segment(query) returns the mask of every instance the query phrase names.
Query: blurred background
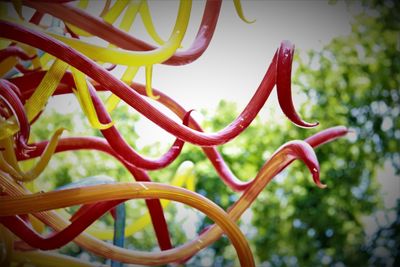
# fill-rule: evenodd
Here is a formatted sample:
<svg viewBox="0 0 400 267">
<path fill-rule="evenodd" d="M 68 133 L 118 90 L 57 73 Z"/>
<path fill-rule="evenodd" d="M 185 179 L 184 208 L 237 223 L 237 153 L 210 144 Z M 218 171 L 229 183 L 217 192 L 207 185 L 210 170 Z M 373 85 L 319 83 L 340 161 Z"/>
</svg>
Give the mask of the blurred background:
<svg viewBox="0 0 400 267">
<path fill-rule="evenodd" d="M 301 115 L 307 121 L 319 121 L 320 125 L 314 129 L 303 129 L 291 124 L 278 108 L 275 91 L 252 125 L 235 140 L 218 148 L 235 174 L 242 180 L 252 179 L 270 155 L 284 143 L 294 139 L 303 139 L 330 126 L 345 125 L 354 131 L 346 137 L 317 149 L 317 153 L 321 166 L 321 179 L 329 188 L 321 190 L 314 185 L 305 166 L 296 162 L 271 182 L 241 219 L 240 224 L 250 243 L 258 266 L 400 266 L 400 154 L 399 88 L 400 84 L 400 3 L 395 1 L 242 1 L 245 16 L 254 23 L 248 24 L 240 20 L 231 1 L 224 1 L 217 29 L 209 48 L 200 59 L 187 66 L 154 66 L 153 86 L 171 96 L 186 108 L 197 110 L 193 114 L 201 123 L 207 132 L 216 131 L 227 125 L 240 113 L 255 91 L 282 40 L 291 40 L 296 46 L 293 74 L 293 91 L 295 104 Z M 49 166 L 38 180 L 37 187 L 47 191 L 88 176 L 105 175 L 120 181 L 133 181 L 130 175 L 118 162 L 99 152 L 69 152 L 55 155 Z M 196 191 L 210 199 L 225 209 L 232 205 L 239 196 L 224 185 L 207 159 L 199 148 L 186 144 L 180 157 L 170 166 L 160 171 L 149 172 L 153 180 L 168 183 L 182 162 L 189 161 L 194 162 L 193 173 L 196 178 Z M 164 153 L 175 139 L 125 105 L 121 104 L 111 115 L 118 129 L 130 144 L 144 155 L 156 157 Z M 53 97 L 45 112 L 32 128 L 35 141 L 47 139 L 57 127 L 66 127 L 69 131 L 63 135 L 101 135 L 98 131 L 91 129 L 74 97 Z M 165 212 L 174 246 L 191 239 L 212 222 L 201 214 L 180 204 L 170 204 Z M 187 266 L 237 266 L 236 254 L 228 239 L 224 237 L 187 262 Z M 157 31 L 166 40 L 172 30 L 178 5 L 178 1 L 148 1 Z M 139 250 L 158 250 L 157 243 L 151 224 L 127 239 L 126 247 Z M 204 7 L 204 1 L 194 1 L 192 18 L 182 48 L 189 47 L 197 31 Z M 127 224 L 133 223 L 146 209 L 143 201 L 130 201 L 127 206 L 128 218 Z M 103 260 L 71 244 L 59 249 L 63 253 L 99 261 Z M 137 19 L 130 33 L 151 43 L 141 21 Z M 112 227 L 112 217 L 108 214 L 102 218 L 103 227 Z M 139 71 L 135 81 L 144 83 L 144 72 Z M 124 68 L 117 68 L 114 72 L 119 78 Z M 100 3 L 90 2 L 91 7 L 95 10 Z M 101 97 L 106 98 L 107 94 L 102 92 Z"/>
</svg>

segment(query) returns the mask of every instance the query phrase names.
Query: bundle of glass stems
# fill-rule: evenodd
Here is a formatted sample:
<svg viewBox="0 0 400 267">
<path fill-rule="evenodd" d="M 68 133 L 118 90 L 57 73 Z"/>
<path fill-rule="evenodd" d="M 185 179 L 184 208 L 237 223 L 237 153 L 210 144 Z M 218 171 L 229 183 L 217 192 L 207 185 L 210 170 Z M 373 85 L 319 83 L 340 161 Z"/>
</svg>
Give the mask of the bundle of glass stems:
<svg viewBox="0 0 400 267">
<path fill-rule="evenodd" d="M 241 266 L 255 266 L 252 252 L 245 237 L 236 223 L 269 182 L 297 158 L 306 164 L 317 187 L 324 187 L 319 178 L 319 164 L 313 148 L 345 135 L 348 130 L 342 126 L 326 129 L 304 140 L 286 142 L 268 159 L 253 179 L 244 182 L 236 178 L 216 148 L 232 140 L 243 132 L 256 117 L 272 91 L 276 87 L 279 106 L 290 121 L 301 127 L 313 127 L 318 124 L 303 121 L 294 108 L 291 92 L 291 73 L 294 45 L 284 40 L 277 49 L 265 75 L 250 101 L 237 118 L 224 128 L 214 133 L 203 132 L 199 123 L 190 116 L 191 112 L 163 92 L 152 88 L 152 66 L 158 64 L 176 66 L 186 65 L 198 59 L 206 50 L 214 34 L 221 8 L 222 0 L 209 0 L 204 3 L 204 12 L 197 34 L 189 48 L 183 49 L 181 43 L 186 33 L 191 11 L 191 1 L 181 0 L 172 32 L 167 40 L 162 40 L 156 30 L 148 3 L 144 0 L 128 1 L 103 1 L 101 13 L 93 14 L 88 9 L 89 1 L 83 0 L 76 2 L 65 0 L 48 1 L 16 0 L 9 3 L 1 3 L 0 31 L 0 184 L 2 191 L 0 202 L 1 258 L 1 266 L 27 263 L 37 266 L 92 266 L 90 262 L 46 250 L 54 250 L 72 242 L 89 252 L 111 260 L 111 266 L 120 266 L 124 263 L 156 265 L 185 261 L 226 234 L 234 247 Z M 25 185 L 32 182 L 43 172 L 54 154 L 77 150 L 97 150 L 117 159 L 132 175 L 135 181 L 122 183 L 91 179 L 66 185 L 49 192 L 34 192 Z M 186 142 L 200 146 L 225 185 L 241 195 L 227 212 L 208 199 L 194 191 L 194 176 L 183 169 L 169 184 L 152 182 L 147 172 L 165 168 L 178 158 Z M 56 129 L 48 139 L 37 143 L 30 142 L 30 128 L 40 117 L 51 96 L 74 94 L 91 127 L 99 130 L 104 137 L 61 137 L 64 129 Z M 168 151 L 159 158 L 149 158 L 140 154 L 128 143 L 117 129 L 118 121 L 112 121 L 112 112 L 122 101 L 176 138 Z M 198 234 L 196 238 L 173 248 L 163 210 L 165 203 L 159 199 L 172 200 L 193 207 L 208 216 L 215 224 Z M 146 224 L 152 224 L 160 250 L 149 252 L 124 249 L 124 238 Z M 132 199 L 146 199 L 148 214 L 131 225 L 125 225 L 125 202 Z M 132 24 L 139 14 L 155 46 L 129 34 Z M 113 215 L 115 229 L 95 230 L 89 227 L 110 210 Z M 182 124 L 166 115 L 151 102 L 156 101 L 180 117 Z M 132 82 L 140 67 L 145 69 L 146 84 Z M 59 210 L 79 204 L 79 209 L 68 219 Z M 240 1 L 234 0 L 236 11 L 243 22 L 252 23 L 244 17 Z M 23 170 L 20 163 L 35 158 L 39 158 L 31 169 Z M 125 70 L 119 79 L 109 71 L 116 66 L 122 66 Z M 109 44 L 104 47 L 89 41 L 98 37 Z M 105 102 L 97 94 L 108 90 L 111 94 Z M 46 236 L 39 230 L 45 226 L 53 232 Z M 52 17 L 52 23 L 48 26 L 43 19 L 46 14 Z M 188 188 L 181 187 L 185 178 Z M 28 18 L 23 10 L 32 12 Z"/>
</svg>

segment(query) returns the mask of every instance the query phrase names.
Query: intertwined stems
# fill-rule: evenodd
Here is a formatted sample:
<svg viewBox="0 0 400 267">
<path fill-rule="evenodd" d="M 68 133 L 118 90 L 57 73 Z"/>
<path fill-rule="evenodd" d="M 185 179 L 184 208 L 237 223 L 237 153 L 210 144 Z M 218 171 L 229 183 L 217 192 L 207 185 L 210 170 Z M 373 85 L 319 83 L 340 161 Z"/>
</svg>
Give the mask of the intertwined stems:
<svg viewBox="0 0 400 267">
<path fill-rule="evenodd" d="M 190 11 L 190 1 L 181 1 L 175 26 L 169 40 L 164 43 L 155 31 L 146 3 L 130 4 L 118 1 L 111 7 L 106 3 L 99 19 L 78 8 L 58 3 L 40 3 L 27 0 L 22 2 L 36 10 L 29 23 L 20 20 L 0 21 L 0 37 L 24 44 L 29 53 L 13 43 L 0 51 L 0 73 L 14 66 L 20 73 L 11 72 L 0 84 L 2 128 L 0 135 L 3 148 L 0 159 L 0 182 L 6 195 L 1 198 L 0 222 L 33 248 L 52 249 L 60 247 L 73 240 L 82 247 L 99 255 L 119 261 L 150 265 L 167 263 L 187 259 L 226 233 L 235 247 L 242 266 L 254 266 L 254 261 L 247 242 L 235 223 L 272 178 L 296 159 L 302 160 L 308 167 L 316 184 L 323 189 L 319 176 L 319 164 L 312 148 L 347 134 L 345 127 L 330 128 L 302 141 L 287 142 L 266 162 L 254 179 L 244 183 L 235 177 L 214 146 L 229 142 L 248 127 L 265 103 L 276 84 L 279 103 L 283 111 L 292 122 L 302 127 L 312 127 L 318 124 L 304 122 L 294 109 L 291 93 L 291 70 L 294 47 L 289 41 L 282 42 L 258 88 L 246 107 L 236 119 L 217 133 L 204 133 L 199 125 L 181 105 L 163 93 L 152 88 L 151 83 L 152 65 L 158 63 L 173 65 L 187 64 L 197 59 L 205 50 L 210 42 L 216 26 L 222 1 L 207 1 L 202 21 L 195 40 L 190 48 L 183 52 L 177 51 L 186 30 Z M 32 194 L 15 181 L 30 181 L 35 179 L 45 167 L 54 153 L 79 149 L 99 150 L 117 158 L 131 173 L 139 183 L 97 185 L 60 190 L 48 193 Z M 234 190 L 243 192 L 241 197 L 226 213 L 210 201 L 193 192 L 172 186 L 151 183 L 145 170 L 156 170 L 166 167 L 178 157 L 185 141 L 201 146 L 223 181 Z M 113 207 L 132 198 L 145 198 L 160 247 L 164 251 L 151 253 L 132 251 L 100 241 L 82 231 Z M 85 137 L 59 138 L 63 129 L 56 131 L 51 140 L 28 145 L 30 127 L 40 115 L 48 98 L 53 95 L 75 93 L 85 114 L 93 127 L 100 129 L 105 138 Z M 176 140 L 169 150 L 158 159 L 150 159 L 139 154 L 127 143 L 116 129 L 109 113 L 120 99 L 162 128 L 175 136 Z M 196 239 L 173 249 L 160 202 L 160 197 L 188 204 L 202 211 L 216 222 Z M 157 48 L 127 34 L 123 30 L 128 30 L 134 19 L 123 18 L 119 29 L 110 25 L 125 9 L 140 13 L 152 38 L 162 46 Z M 64 33 L 69 33 L 71 37 L 42 29 L 32 24 L 39 24 L 43 16 L 41 12 L 50 14 L 65 21 Z M 44 237 L 34 231 L 23 219 L 22 214 L 32 214 L 55 231 L 51 237 Z M 121 82 L 93 60 L 128 65 Z M 183 120 L 183 126 L 161 112 L 141 95 L 155 99 L 167 107 Z M 97 36 L 124 50 L 100 47 L 78 40 L 80 36 Z M 52 210 L 82 203 L 80 210 L 67 222 Z M 19 161 L 39 156 L 42 158 L 30 172 L 22 172 Z M 146 67 L 146 86 L 131 82 L 139 66 Z M 30 70 L 15 59 L 32 60 L 33 67 L 37 65 L 38 59 L 34 47 L 42 50 L 39 67 Z M 109 91 L 115 94 L 106 108 L 97 95 L 97 91 Z M 239 1 L 234 3 L 240 17 L 247 22 Z M 52 56 L 56 59 L 48 71 L 46 66 Z M 21 10 L 20 3 L 16 3 L 17 12 Z M 84 1 L 79 6 L 85 8 Z"/>
</svg>

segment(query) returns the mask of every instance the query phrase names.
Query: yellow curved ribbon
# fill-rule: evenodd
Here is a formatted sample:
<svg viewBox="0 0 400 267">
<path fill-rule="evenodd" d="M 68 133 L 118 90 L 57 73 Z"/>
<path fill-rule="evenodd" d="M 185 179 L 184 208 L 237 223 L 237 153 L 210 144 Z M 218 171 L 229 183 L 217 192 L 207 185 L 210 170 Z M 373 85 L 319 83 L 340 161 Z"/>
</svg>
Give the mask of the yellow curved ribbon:
<svg viewBox="0 0 400 267">
<path fill-rule="evenodd" d="M 241 20 L 249 24 L 254 23 L 256 20 L 255 19 L 250 21 L 250 20 L 247 19 L 244 15 L 243 9 L 241 4 L 240 0 L 234 0 L 234 5 L 237 13 Z"/>
<path fill-rule="evenodd" d="M 178 47 L 177 43 L 182 40 L 181 31 L 176 31 L 172 38 L 162 47 L 151 51 L 135 52 L 122 50 L 114 48 L 107 48 L 93 44 L 89 44 L 77 39 L 70 39 L 70 38 L 50 33 L 49 34 L 89 57 L 94 60 L 97 61 L 126 66 L 143 66 L 160 63 L 165 61 L 172 56 Z"/>
<path fill-rule="evenodd" d="M 24 107 L 29 122 L 32 122 L 35 117 L 40 113 L 45 106 L 48 100 L 52 95 L 56 89 L 68 65 L 60 60 L 56 60 L 53 64 L 40 83 L 30 98 L 26 102 Z M 15 134 L 19 129 L 18 123 L 16 121 L 14 116 L 5 121 L 0 122 L 0 139 L 3 139 Z"/>
<path fill-rule="evenodd" d="M 30 214 L 28 215 L 29 217 L 29 221 L 35 231 L 41 234 L 42 233 L 43 233 L 45 229 L 45 225 L 39 220 L 34 216 Z"/>
<path fill-rule="evenodd" d="M 153 94 L 152 83 L 152 79 L 153 65 L 149 65 L 145 67 L 146 86 L 146 92 L 147 96 L 151 98 L 152 99 L 156 100 L 160 97 Z"/>
<path fill-rule="evenodd" d="M 118 1 L 107 11 L 102 15 L 100 15 L 106 23 L 113 24 L 117 20 L 125 9 L 126 9 L 125 13 L 118 28 L 127 32 L 129 31 L 136 17 L 137 13 L 140 13 L 144 25 L 146 30 L 150 36 L 154 41 L 160 45 L 164 44 L 164 40 L 160 37 L 155 29 L 151 16 L 147 1 L 141 0 L 136 0 L 132 1 Z M 93 35 L 69 23 L 66 23 L 71 30 L 76 34 L 81 36 L 88 37 L 93 36 Z M 86 3 L 79 2 L 78 7 L 85 10 L 87 7 L 87 1 L 82 1 Z"/>
<path fill-rule="evenodd" d="M 89 3 L 89 1 L 87 0 L 81 0 L 79 1 L 77 6 L 80 8 L 85 9 L 88 7 Z"/>
<path fill-rule="evenodd" d="M 116 1 L 112 7 L 109 10 L 103 17 L 104 21 L 109 22 L 107 23 L 113 24 L 118 18 L 129 3 L 129 1 Z"/>
<path fill-rule="evenodd" d="M 29 170 L 25 172 L 21 169 L 17 160 L 14 149 L 12 136 L 1 140 L 0 141 L 0 146 L 5 150 L 1 152 L 0 161 L 0 169 L 5 172 L 11 175 L 14 180 L 25 182 L 31 181 L 37 178 L 43 171 L 45 169 L 54 153 L 58 143 L 59 138 L 64 130 L 65 129 L 61 128 L 55 131 L 41 156 L 35 165 Z M 13 170 L 9 170 L 11 166 Z"/>
<path fill-rule="evenodd" d="M 114 123 L 112 122 L 106 124 L 102 124 L 98 119 L 96 111 L 89 92 L 86 77 L 83 73 L 76 69 L 71 66 L 71 71 L 74 79 L 77 91 L 75 91 L 81 107 L 89 121 L 92 127 L 100 130 L 107 129 L 113 126 Z"/>
<path fill-rule="evenodd" d="M 40 62 L 41 67 L 44 69 L 48 69 L 48 66 L 51 61 L 55 60 L 55 57 L 47 53 L 46 53 L 42 55 L 39 60 Z"/>
<path fill-rule="evenodd" d="M 143 1 L 142 5 L 140 7 L 140 11 L 139 11 L 142 18 L 143 23 L 147 31 L 152 39 L 160 45 L 163 45 L 165 42 L 158 34 L 155 29 L 152 19 L 147 1 Z"/>
<path fill-rule="evenodd" d="M 18 62 L 17 58 L 15 57 L 9 57 L 5 59 L 0 63 L 0 76 L 2 77 L 14 67 Z"/>
<path fill-rule="evenodd" d="M 6 160 L 4 161 L 10 165 L 17 173 L 18 171 L 18 177 L 23 177 L 22 172 L 22 171 L 19 166 L 18 161 L 15 154 L 14 145 L 12 138 L 13 137 L 8 137 L 0 140 L 0 145 L 3 149 L 3 151 L 1 151 L 2 155 L 0 159 L 1 160 Z M 4 165 L 6 164 L 2 164 L 0 165 Z"/>
<path fill-rule="evenodd" d="M 15 177 L 19 179 L 22 179 L 22 177 L 18 171 L 10 164 L 7 161 L 3 155 L 3 153 L 0 153 L 0 170 L 1 170 L 7 173 L 13 177 Z M 4 143 L 0 141 L 0 145 L 4 146 Z"/>
<path fill-rule="evenodd" d="M 109 11 L 111 3 L 111 0 L 106 0 L 103 8 L 100 14 L 100 17 L 102 17 Z"/>
<path fill-rule="evenodd" d="M 105 21 L 111 24 L 113 24 L 118 18 L 125 8 L 129 2 L 127 1 L 116 1 L 114 5 L 102 16 L 104 20 Z M 86 37 L 90 37 L 94 35 L 85 31 L 76 26 L 69 23 L 65 23 L 71 31 L 72 30 L 75 34 Z M 88 5 L 83 4 L 77 6 L 82 9 L 86 9 Z"/>
<path fill-rule="evenodd" d="M 56 60 L 52 65 L 48 72 L 47 72 L 39 85 L 30 98 L 26 102 L 25 107 L 26 113 L 30 123 L 42 110 L 45 106 L 48 100 L 53 94 L 56 89 L 68 66 L 66 63 L 60 60 Z"/>
<path fill-rule="evenodd" d="M 24 18 L 22 14 L 22 0 L 12 0 L 12 2 L 14 9 L 21 20 L 24 20 Z"/>
<path fill-rule="evenodd" d="M 124 16 L 123 17 L 121 22 L 119 26 L 120 29 L 126 31 L 124 32 L 129 32 L 130 29 L 140 9 L 144 2 L 143 0 L 139 0 L 137 1 L 133 1 L 129 2 L 129 4 Z"/>
<path fill-rule="evenodd" d="M 0 76 L 2 77 L 14 67 L 19 62 L 17 58 L 17 57 L 12 56 L 5 59 L 1 62 L 0 63 Z M 29 56 L 36 54 L 36 48 L 35 48 L 21 43 L 17 43 L 17 46 L 23 49 Z M 0 49 L 4 49 L 8 47 L 12 42 L 2 39 L 0 43 Z M 40 59 L 36 58 L 32 60 L 33 66 L 33 68 L 36 68 L 40 66 L 40 64 L 38 64 L 39 60 Z M 7 6 L 0 4 L 0 9 L 4 9 L 3 8 L 7 9 Z M 2 18 L 1 16 L 0 14 L 0 18 Z"/>
</svg>

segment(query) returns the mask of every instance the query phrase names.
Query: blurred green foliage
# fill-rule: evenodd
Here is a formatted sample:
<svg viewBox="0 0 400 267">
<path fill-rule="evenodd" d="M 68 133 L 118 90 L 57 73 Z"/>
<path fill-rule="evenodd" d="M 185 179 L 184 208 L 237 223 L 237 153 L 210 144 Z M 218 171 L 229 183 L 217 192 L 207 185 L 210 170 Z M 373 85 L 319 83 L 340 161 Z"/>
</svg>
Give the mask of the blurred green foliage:
<svg viewBox="0 0 400 267">
<path fill-rule="evenodd" d="M 377 10 L 377 15 L 367 15 L 372 12 L 364 12 L 357 16 L 350 36 L 337 37 L 320 51 L 309 51 L 307 58 L 296 58 L 297 70 L 293 77 L 294 83 L 309 100 L 302 108 L 301 113 L 321 123 L 315 130 L 299 129 L 288 123 L 283 125 L 258 120 L 242 135 L 233 142 L 219 148 L 229 165 L 242 178 L 253 177 L 268 155 L 288 140 L 305 138 L 318 130 L 337 125 L 345 125 L 357 134 L 357 138 L 341 139 L 316 150 L 321 166 L 321 177 L 328 186 L 327 190 L 320 190 L 313 185 L 305 168 L 297 162 L 282 174 L 286 177 L 270 184 L 253 205 L 252 228 L 248 233 L 260 264 L 264 262 L 268 266 L 388 266 L 400 261 L 398 235 L 399 220 L 380 230 L 383 234 L 376 234 L 371 240 L 366 236 L 363 218 L 383 208 L 376 175 L 386 161 L 391 161 L 398 175 L 400 171 L 400 113 L 400 43 L 399 26 L 400 6 L 398 2 L 377 2 L 365 3 L 365 11 Z M 219 200 L 228 192 L 226 188 L 217 183 L 218 179 L 213 172 L 199 173 L 199 189 L 205 191 L 208 197 L 225 208 L 233 203 Z M 222 101 L 216 112 L 218 118 L 213 120 L 210 115 L 210 130 L 217 130 L 228 124 L 237 113 L 232 105 Z M 229 254 L 225 239 L 213 245 L 218 252 L 215 260 L 221 267 L 230 263 L 226 259 Z"/>
<path fill-rule="evenodd" d="M 363 218 L 383 207 L 376 175 L 386 161 L 391 161 L 398 175 L 400 171 L 400 124 L 399 115 L 400 57 L 399 16 L 400 6 L 399 2 L 376 1 L 366 3 L 366 10 L 373 9 L 379 12 L 375 17 L 364 12 L 356 18 L 351 35 L 336 38 L 321 51 L 309 51 L 307 57 L 295 59 L 297 69 L 293 76 L 293 83 L 308 100 L 300 109 L 302 116 L 321 123 L 317 129 L 307 130 L 296 127 L 288 122 L 280 123 L 259 118 L 241 135 L 232 142 L 218 148 L 234 173 L 244 180 L 252 178 L 272 153 L 285 142 L 295 139 L 303 139 L 322 129 L 338 125 L 346 125 L 356 133 L 357 138 L 344 138 L 316 149 L 321 166 L 321 180 L 329 186 L 323 191 L 314 185 L 306 168 L 301 163 L 294 163 L 264 190 L 241 223 L 252 247 L 259 265 L 268 266 L 387 266 L 400 264 L 399 245 L 399 219 L 382 228 L 369 241 L 364 230 Z M 101 153 L 84 151 L 57 155 L 37 183 L 46 190 L 89 176 L 103 174 L 113 177 L 120 181 L 132 181 L 130 174 L 116 161 Z M 195 162 L 195 171 L 198 178 L 197 191 L 226 209 L 238 198 L 238 194 L 231 191 L 223 184 L 207 159 L 199 148 L 186 144 L 182 154 L 177 161 L 164 170 L 150 173 L 156 181 L 168 182 L 181 162 L 188 160 Z M 235 254 L 229 240 L 222 238 L 188 262 L 188 266 L 203 266 L 209 264 L 216 266 L 237 266 Z M 49 111 L 34 125 L 33 132 L 37 140 L 48 138 L 49 134 L 60 126 L 76 130 L 74 121 L 83 119 L 82 114 L 62 115 Z M 238 115 L 236 104 L 221 101 L 215 112 L 204 112 L 204 127 L 208 132 L 223 128 Z M 134 148 L 138 137 L 135 133 L 135 124 L 139 117 L 124 105 L 112 114 L 121 133 Z M 185 231 L 175 215 L 182 206 L 171 206 L 166 213 L 174 245 L 178 245 L 186 241 Z M 151 227 L 147 227 L 144 231 L 129 238 L 125 247 L 150 250 L 157 245 Z M 142 202 L 127 205 L 129 221 L 133 221 L 146 210 Z M 158 143 L 138 150 L 150 156 L 160 155 L 169 145 Z M 198 216 L 193 222 L 198 232 L 211 223 L 206 217 Z M 77 255 L 82 252 L 72 244 L 62 249 L 66 253 Z M 84 135 L 100 135 L 95 130 L 84 130 L 78 133 Z M 111 225 L 110 215 L 103 217 L 103 223 Z M 378 249 L 385 250 L 386 254 L 377 253 Z"/>
</svg>

